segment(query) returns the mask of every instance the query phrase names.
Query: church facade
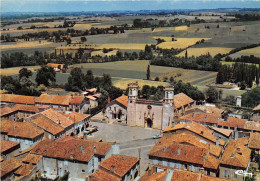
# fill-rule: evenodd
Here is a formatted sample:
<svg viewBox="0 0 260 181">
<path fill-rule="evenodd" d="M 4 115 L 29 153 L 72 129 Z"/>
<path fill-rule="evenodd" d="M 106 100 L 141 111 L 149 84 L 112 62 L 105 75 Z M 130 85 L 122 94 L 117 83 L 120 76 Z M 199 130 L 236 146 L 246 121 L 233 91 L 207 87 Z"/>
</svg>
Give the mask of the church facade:
<svg viewBox="0 0 260 181">
<path fill-rule="evenodd" d="M 127 125 L 132 126 L 138 126 L 148 128 L 160 129 L 164 130 L 166 128 L 173 122 L 174 116 L 174 87 L 172 86 L 166 86 L 164 89 L 164 97 L 163 101 L 159 101 L 149 100 L 138 99 L 138 83 L 129 83 L 128 86 L 129 91 L 128 95 L 127 110 Z"/>
</svg>

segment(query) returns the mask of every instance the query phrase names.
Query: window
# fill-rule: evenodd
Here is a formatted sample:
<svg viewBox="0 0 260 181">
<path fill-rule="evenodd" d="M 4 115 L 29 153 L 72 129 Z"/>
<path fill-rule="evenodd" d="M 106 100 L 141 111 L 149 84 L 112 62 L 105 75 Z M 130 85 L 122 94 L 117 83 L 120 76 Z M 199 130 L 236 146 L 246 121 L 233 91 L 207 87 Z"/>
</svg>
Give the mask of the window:
<svg viewBox="0 0 260 181">
<path fill-rule="evenodd" d="M 83 168 L 82 173 L 85 173 L 85 170 Z"/>
<path fill-rule="evenodd" d="M 234 178 L 237 178 L 237 175 L 234 171 Z"/>
<path fill-rule="evenodd" d="M 98 162 L 101 162 L 102 161 L 101 157 L 98 157 Z"/>
<path fill-rule="evenodd" d="M 228 174 L 228 170 L 224 170 L 224 177 L 227 178 L 229 173 Z"/>
</svg>

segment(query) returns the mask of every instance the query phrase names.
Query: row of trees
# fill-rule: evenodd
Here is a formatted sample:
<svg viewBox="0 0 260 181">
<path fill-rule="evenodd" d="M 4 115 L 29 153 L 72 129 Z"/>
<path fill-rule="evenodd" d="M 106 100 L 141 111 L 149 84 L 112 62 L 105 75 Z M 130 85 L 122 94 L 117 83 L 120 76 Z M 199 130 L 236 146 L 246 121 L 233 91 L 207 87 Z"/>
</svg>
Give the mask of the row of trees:
<svg viewBox="0 0 260 181">
<path fill-rule="evenodd" d="M 259 64 L 260 62 L 260 58 L 258 57 L 253 56 L 255 55 L 245 56 L 241 55 L 243 56 L 236 58 L 232 58 L 228 56 L 225 58 L 225 61 L 228 62 L 237 62 L 248 63 Z"/>
<path fill-rule="evenodd" d="M 216 83 L 221 84 L 224 82 L 228 81 L 229 82 L 240 83 L 241 89 L 245 89 L 247 87 L 251 88 L 253 85 L 254 80 L 258 86 L 259 82 L 260 69 L 255 65 L 250 65 L 243 63 L 236 63 L 231 66 L 229 65 L 222 65 L 219 70 L 217 75 L 216 82 Z"/>
<path fill-rule="evenodd" d="M 202 55 L 198 57 L 185 58 L 187 57 L 165 56 L 160 56 L 154 57 L 151 61 L 151 65 L 155 65 L 173 67 L 177 67 L 187 69 L 203 70 L 210 71 L 218 71 L 221 65 L 220 62 L 209 55 Z"/>
</svg>

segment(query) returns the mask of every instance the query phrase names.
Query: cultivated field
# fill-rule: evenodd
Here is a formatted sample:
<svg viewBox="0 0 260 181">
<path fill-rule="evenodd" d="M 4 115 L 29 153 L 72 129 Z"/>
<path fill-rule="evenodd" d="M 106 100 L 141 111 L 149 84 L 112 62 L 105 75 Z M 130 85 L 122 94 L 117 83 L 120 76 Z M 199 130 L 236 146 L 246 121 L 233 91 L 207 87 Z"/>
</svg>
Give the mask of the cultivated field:
<svg viewBox="0 0 260 181">
<path fill-rule="evenodd" d="M 133 79 L 119 79 L 121 80 L 117 80 L 113 81 L 113 85 L 119 88 L 123 89 L 127 89 L 128 82 L 129 83 L 134 82 L 138 82 L 139 87 L 141 90 L 144 85 L 155 86 L 155 87 L 160 86 L 165 86 L 170 84 L 166 82 L 151 81 L 147 80 Z"/>
<path fill-rule="evenodd" d="M 256 48 L 247 49 L 243 50 L 240 51 L 230 55 L 231 56 L 229 57 L 236 58 L 243 56 L 247 56 L 254 55 L 255 57 L 259 57 L 260 59 L 260 47 L 256 47 Z"/>
<path fill-rule="evenodd" d="M 220 53 L 223 54 L 229 53 L 232 49 L 232 48 L 213 47 L 209 47 L 207 48 L 188 48 L 187 51 L 188 57 L 193 57 L 191 56 L 197 57 L 201 55 L 205 55 L 209 53 L 213 58 L 216 54 Z M 180 57 L 184 57 L 186 52 L 186 50 L 183 51 L 176 56 Z"/>
<path fill-rule="evenodd" d="M 114 50 L 107 53 L 103 53 L 103 51 L 101 50 L 97 51 L 95 51 L 91 52 L 91 56 L 103 56 L 101 57 L 116 55 L 116 54 L 118 50 Z"/>
<path fill-rule="evenodd" d="M 0 69 L 0 74 L 3 75 L 9 76 L 12 75 L 19 74 L 20 69 L 25 68 L 27 68 L 33 72 L 35 72 L 38 68 L 39 70 L 40 66 L 28 66 L 26 67 L 16 67 L 10 68 Z"/>
<path fill-rule="evenodd" d="M 195 44 L 197 42 L 203 40 L 201 39 L 208 40 L 210 39 L 208 38 L 175 38 L 176 41 L 166 42 L 161 43 L 158 45 L 156 45 L 160 48 L 170 49 L 173 48 L 186 48 L 190 46 Z M 164 37 L 160 38 L 163 39 L 163 38 Z"/>
<path fill-rule="evenodd" d="M 45 46 L 53 43 L 54 42 L 42 41 L 32 41 L 28 42 L 20 42 L 9 44 L 1 44 L 0 47 L 1 50 L 13 49 L 20 48 L 27 48 L 34 47 Z"/>
</svg>

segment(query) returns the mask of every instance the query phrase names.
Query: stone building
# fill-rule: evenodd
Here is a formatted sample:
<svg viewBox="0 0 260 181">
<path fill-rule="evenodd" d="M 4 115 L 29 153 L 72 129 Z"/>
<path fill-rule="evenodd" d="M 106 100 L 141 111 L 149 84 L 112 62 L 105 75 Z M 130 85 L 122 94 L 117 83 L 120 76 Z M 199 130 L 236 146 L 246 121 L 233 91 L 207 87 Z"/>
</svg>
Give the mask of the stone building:
<svg viewBox="0 0 260 181">
<path fill-rule="evenodd" d="M 123 155 L 111 155 L 110 157 L 100 163 L 102 164 L 99 165 L 99 169 L 94 172 L 94 173 L 91 177 L 90 181 L 104 180 L 123 181 L 130 181 L 135 180 L 138 176 L 139 172 L 139 158 Z"/>
<path fill-rule="evenodd" d="M 69 172 L 69 179 L 76 180 L 85 180 L 89 176 L 93 174 L 98 168 L 99 164 L 113 154 L 119 154 L 119 144 L 112 142 L 100 142 L 93 140 L 85 140 L 77 138 L 71 137 L 67 137 L 60 140 L 44 140 L 39 143 L 32 149 L 31 154 L 39 155 L 43 156 L 43 175 L 48 179 L 55 179 L 62 176 L 68 172 Z"/>
<path fill-rule="evenodd" d="M 161 129 L 163 130 L 173 122 L 174 114 L 174 87 L 170 86 L 164 88 L 164 97 L 163 102 L 159 101 L 146 100 L 138 99 L 138 84 L 136 83 L 129 83 L 128 86 L 129 92 L 128 96 L 127 111 L 127 125 L 132 126 L 149 127 L 147 128 Z"/>
<path fill-rule="evenodd" d="M 44 136 L 44 132 L 30 124 L 29 122 L 17 122 L 6 120 L 2 120 L 0 129 L 1 139 L 4 140 L 12 141 L 20 143 L 20 151 L 22 151 L 31 147 L 35 145 L 40 141 L 42 140 Z"/>
</svg>

